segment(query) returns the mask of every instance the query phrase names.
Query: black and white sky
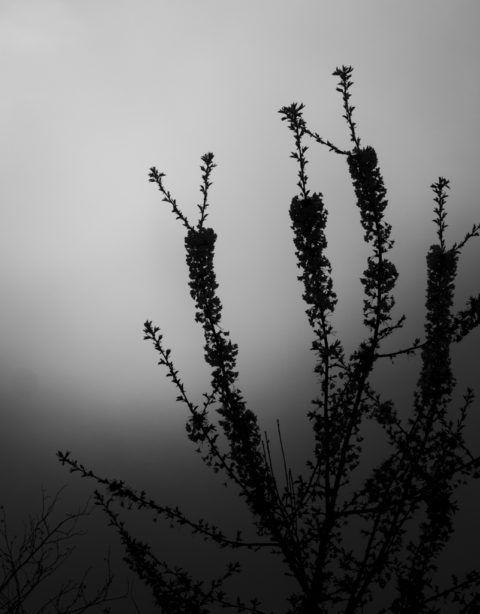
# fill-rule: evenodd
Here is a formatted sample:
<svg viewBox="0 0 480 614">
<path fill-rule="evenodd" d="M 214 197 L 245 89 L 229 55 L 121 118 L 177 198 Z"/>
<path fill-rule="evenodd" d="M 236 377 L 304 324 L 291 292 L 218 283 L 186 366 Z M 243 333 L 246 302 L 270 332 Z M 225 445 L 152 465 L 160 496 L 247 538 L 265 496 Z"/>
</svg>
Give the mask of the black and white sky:
<svg viewBox="0 0 480 614">
<path fill-rule="evenodd" d="M 431 185 L 441 175 L 451 180 L 447 241 L 458 241 L 480 218 L 479 190 L 480 134 L 480 5 L 474 0 L 253 1 L 197 0 L 0 0 L 0 127 L 0 288 L 0 372 L 2 501 L 21 516 L 38 502 L 41 483 L 51 491 L 68 482 L 72 503 L 92 491 L 58 464 L 54 451 L 63 448 L 102 474 L 123 478 L 171 504 L 178 500 L 198 512 L 202 498 L 208 511 L 223 509 L 211 503 L 208 474 L 184 433 L 185 410 L 175 402 L 176 393 L 142 334 L 143 321 L 151 319 L 160 326 L 190 395 L 198 400 L 209 387 L 208 371 L 203 362 L 203 340 L 188 290 L 182 227 L 146 176 L 151 165 L 166 173 L 165 183 L 189 219 L 198 214 L 201 155 L 211 150 L 216 156 L 209 221 L 217 233 L 216 268 L 226 327 L 239 347 L 239 385 L 263 428 L 273 429 L 278 416 L 284 425 L 287 451 L 300 462 L 308 452 L 308 426 L 304 417 L 316 392 L 310 331 L 304 312 L 288 214 L 289 201 L 297 192 L 291 137 L 277 110 L 294 101 L 306 103 L 305 117 L 311 129 L 345 149 L 350 145 L 333 69 L 343 64 L 354 66 L 352 97 L 361 141 L 376 148 L 389 197 L 387 216 L 396 243 L 392 255 L 399 272 L 396 314 L 407 314 L 406 331 L 392 340 L 391 350 L 422 334 L 427 249 L 435 239 Z M 311 190 L 322 192 L 329 211 L 329 250 L 339 302 L 335 325 L 350 350 L 363 337 L 360 277 L 367 257 L 345 159 L 311 142 L 308 171 Z M 419 363 L 404 359 L 395 371 L 384 365 L 376 376 L 380 389 L 408 405 Z M 479 241 L 473 239 L 463 251 L 457 288 L 458 307 L 479 290 Z M 460 386 L 478 385 L 478 330 L 453 353 Z M 478 490 L 465 491 L 458 543 L 449 556 L 467 553 L 480 508 Z M 470 442 L 480 447 L 478 403 L 470 423 Z M 379 432 L 371 431 L 371 454 L 383 449 Z M 220 516 L 233 515 L 230 502 Z"/>
</svg>

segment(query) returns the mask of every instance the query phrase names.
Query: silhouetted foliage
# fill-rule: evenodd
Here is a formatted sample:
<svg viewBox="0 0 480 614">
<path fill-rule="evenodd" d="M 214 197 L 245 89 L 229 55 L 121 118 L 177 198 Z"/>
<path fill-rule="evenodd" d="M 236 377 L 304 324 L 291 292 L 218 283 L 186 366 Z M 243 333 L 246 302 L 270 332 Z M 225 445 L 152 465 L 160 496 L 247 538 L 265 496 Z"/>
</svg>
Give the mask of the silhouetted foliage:
<svg viewBox="0 0 480 614">
<path fill-rule="evenodd" d="M 86 532 L 78 528 L 78 523 L 91 514 L 87 505 L 75 512 L 67 513 L 59 519 L 55 517 L 62 489 L 52 497 L 43 492 L 41 510 L 36 516 L 30 517 L 24 525 L 22 535 L 18 535 L 7 521 L 7 515 L 4 507 L 0 506 L 0 612 L 7 614 L 80 614 L 93 611 L 107 613 L 111 611 L 108 603 L 122 598 L 126 595 L 112 596 L 111 591 L 113 580 L 108 557 L 106 560 L 105 580 L 94 589 L 88 585 L 91 569 L 85 571 L 80 579 L 62 579 L 62 572 L 75 549 L 74 543 Z"/>
<path fill-rule="evenodd" d="M 308 321 L 313 329 L 319 392 L 308 415 L 316 443 L 303 475 L 295 475 L 287 466 L 279 429 L 285 479 L 282 487 L 273 469 L 268 436 L 262 437 L 255 414 L 248 408 L 237 385 L 236 357 L 238 349 L 221 325 L 222 304 L 218 297 L 214 265 L 215 231 L 205 225 L 211 174 L 214 166 L 212 153 L 202 156 L 202 201 L 198 223 L 191 225 L 163 184 L 164 174 L 152 168 L 149 176 L 186 229 L 185 248 L 196 321 L 202 325 L 205 337 L 205 360 L 211 368 L 211 387 L 201 406 L 190 401 L 159 328 L 147 320 L 143 330 L 179 393 L 177 400 L 188 408 L 187 433 L 206 463 L 236 486 L 251 513 L 258 535 L 253 539 L 244 539 L 241 532 L 230 538 L 210 522 L 190 520 L 180 509 L 162 506 L 120 481 L 101 477 L 61 451 L 59 461 L 104 487 L 104 492 L 96 491 L 96 503 L 103 508 L 124 544 L 127 562 L 151 589 L 157 606 L 166 614 L 213 612 L 212 608 L 263 613 L 258 602 L 247 604 L 227 597 L 222 585 L 238 568 L 231 564 L 223 576 L 209 583 L 195 581 L 184 569 L 175 568 L 156 558 L 150 546 L 132 537 L 112 505 L 115 500 L 152 511 L 225 548 L 264 549 L 283 560 L 286 572 L 296 579 L 299 590 L 289 598 L 288 612 L 310 614 L 359 613 L 379 594 L 390 600 L 389 606 L 375 609 L 375 613 L 433 614 L 442 611 L 469 614 L 480 611 L 480 573 L 474 570 L 461 579 L 452 574 L 450 586 L 441 588 L 433 581 L 437 557 L 453 533 L 452 521 L 457 507 L 454 491 L 469 478 L 479 478 L 480 457 L 470 453 L 463 436 L 468 409 L 475 398 L 469 388 L 454 418 L 448 416 L 455 380 L 451 371 L 450 348 L 480 324 L 480 295 L 470 298 L 465 309 L 453 314 L 452 308 L 458 257 L 467 240 L 480 234 L 480 224 L 475 225 L 460 243 L 447 247 L 445 237 L 448 181 L 441 177 L 433 185 L 438 241 L 428 251 L 425 339 L 416 339 L 410 347 L 383 353 L 381 344 L 405 323 L 405 316 L 392 320 L 397 269 L 388 256 L 393 244 L 390 225 L 385 221 L 386 191 L 374 148 L 361 145 L 353 118 L 354 107 L 349 104 L 352 68 L 344 65 L 335 72 L 353 148 L 344 151 L 307 128 L 303 115 L 304 104 L 295 103 L 279 111 L 294 136 L 295 148 L 291 155 L 299 165 L 299 194 L 291 201 L 290 214 Z M 371 251 L 361 281 L 364 290 L 363 317 L 366 333 L 358 348 L 348 357 L 330 322 L 337 303 L 328 256 L 326 234 L 327 211 L 321 194 L 307 189 L 305 136 L 346 157 L 366 242 Z M 377 361 L 421 352 L 422 365 L 409 424 L 404 424 L 391 400 L 383 400 L 368 381 Z M 358 489 L 348 496 L 346 488 L 362 457 L 360 429 L 364 420 L 376 421 L 387 435 L 392 450 Z M 355 553 L 342 530 L 355 519 L 361 520 L 363 541 L 360 555 Z M 418 536 L 406 543 L 406 529 L 414 523 L 419 527 Z"/>
</svg>

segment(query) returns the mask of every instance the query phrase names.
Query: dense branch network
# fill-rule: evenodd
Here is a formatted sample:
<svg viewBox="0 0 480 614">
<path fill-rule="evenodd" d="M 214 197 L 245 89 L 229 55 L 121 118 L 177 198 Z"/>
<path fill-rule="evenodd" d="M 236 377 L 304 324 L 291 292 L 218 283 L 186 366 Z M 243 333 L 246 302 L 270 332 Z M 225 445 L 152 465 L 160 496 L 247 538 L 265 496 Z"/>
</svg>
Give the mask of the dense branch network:
<svg viewBox="0 0 480 614">
<path fill-rule="evenodd" d="M 109 603 L 123 599 L 127 594 L 113 596 L 111 591 L 114 578 L 111 572 L 109 556 L 105 559 L 106 565 L 105 580 L 94 588 L 90 583 L 92 569 L 85 570 L 78 579 L 62 580 L 62 571 L 75 550 L 74 541 L 86 534 L 77 525 L 91 513 L 88 504 L 77 511 L 64 514 L 61 518 L 57 518 L 57 511 L 63 488 L 51 497 L 43 491 L 40 513 L 30 517 L 24 525 L 22 533 L 18 533 L 11 525 L 5 508 L 0 506 L 0 611 L 9 614 L 24 614 L 28 612 L 39 614 L 82 614 L 100 606 L 105 614 L 110 612 Z M 45 587 L 52 586 L 49 597 Z"/>
</svg>

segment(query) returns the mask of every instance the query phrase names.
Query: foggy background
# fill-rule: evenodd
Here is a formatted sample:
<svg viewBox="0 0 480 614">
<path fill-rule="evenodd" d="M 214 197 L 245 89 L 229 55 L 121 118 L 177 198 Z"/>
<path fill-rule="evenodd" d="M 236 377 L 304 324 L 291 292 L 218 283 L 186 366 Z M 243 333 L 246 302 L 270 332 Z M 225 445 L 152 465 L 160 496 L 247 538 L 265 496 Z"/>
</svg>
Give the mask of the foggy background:
<svg viewBox="0 0 480 614">
<path fill-rule="evenodd" d="M 311 442 L 305 415 L 317 391 L 310 348 L 312 337 L 304 311 L 288 213 L 291 198 L 297 193 L 292 136 L 276 111 L 294 101 L 305 103 L 307 126 L 343 149 L 351 148 L 334 70 L 343 64 L 353 65 L 352 105 L 362 143 L 376 148 L 390 203 L 386 213 L 396 243 L 391 256 L 399 272 L 395 315 L 407 314 L 405 332 L 395 335 L 385 352 L 403 347 L 422 334 L 426 275 L 425 254 L 436 238 L 431 185 L 441 175 L 450 179 L 447 242 L 459 241 L 480 217 L 478 164 L 480 159 L 479 4 L 472 1 L 291 1 L 152 0 L 0 1 L 1 163 L 0 279 L 2 298 L 0 324 L 1 464 L 2 502 L 19 518 L 39 508 L 41 483 L 52 493 L 66 482 L 65 510 L 83 502 L 95 485 L 70 475 L 55 459 L 56 449 L 72 450 L 73 456 L 102 475 L 121 478 L 166 504 L 180 504 L 191 513 L 234 528 L 239 517 L 233 494 L 225 493 L 202 463 L 185 434 L 186 408 L 174 401 L 177 393 L 141 332 L 146 318 L 159 325 L 191 399 L 198 403 L 209 388 L 209 373 L 203 362 L 203 338 L 188 291 L 182 227 L 147 176 L 151 165 L 166 173 L 165 184 L 191 222 L 198 216 L 201 155 L 212 150 L 215 160 L 208 221 L 218 235 L 215 263 L 225 327 L 239 346 L 239 387 L 274 441 L 275 418 L 280 417 L 290 462 L 301 470 Z M 334 323 L 349 352 L 363 338 L 360 277 L 367 257 L 345 159 L 309 141 L 309 189 L 322 192 L 329 211 L 327 232 L 338 306 Z M 479 484 L 463 490 L 456 540 L 445 560 L 475 567 L 478 547 Z M 397 368 L 382 364 L 375 379 L 381 392 L 409 405 L 420 362 L 400 357 Z M 479 241 L 472 238 L 460 258 L 456 308 L 479 291 Z M 172 536 L 167 523 L 159 534 L 160 552 L 202 565 L 203 542 L 181 531 Z M 478 381 L 478 330 L 453 352 L 460 393 Z M 84 561 L 100 560 L 110 541 L 119 561 L 116 536 L 98 511 L 94 516 Z M 466 433 L 475 452 L 480 447 L 478 401 Z M 381 433 L 369 427 L 367 462 L 384 449 Z M 120 578 L 128 573 L 117 563 Z"/>
</svg>

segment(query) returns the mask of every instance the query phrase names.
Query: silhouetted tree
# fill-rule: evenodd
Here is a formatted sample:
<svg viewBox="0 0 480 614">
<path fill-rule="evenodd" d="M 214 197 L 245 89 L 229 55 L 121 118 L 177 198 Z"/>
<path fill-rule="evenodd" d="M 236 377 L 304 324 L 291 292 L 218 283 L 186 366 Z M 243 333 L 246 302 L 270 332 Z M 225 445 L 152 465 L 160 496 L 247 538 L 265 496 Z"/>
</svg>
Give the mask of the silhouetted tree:
<svg viewBox="0 0 480 614">
<path fill-rule="evenodd" d="M 450 364 L 450 349 L 480 323 L 480 295 L 470 298 L 465 309 L 453 314 L 453 300 L 458 258 L 467 240 L 480 234 L 480 224 L 474 225 L 462 241 L 447 248 L 445 236 L 448 181 L 441 176 L 433 186 L 438 242 L 428 249 L 425 338 L 394 352 L 382 351 L 382 343 L 405 323 L 405 316 L 392 320 L 397 270 L 389 258 L 391 226 L 385 221 L 386 193 L 375 150 L 360 143 L 349 100 L 352 68 L 346 65 L 335 70 L 352 147 L 345 151 L 308 129 L 302 113 L 305 105 L 295 103 L 279 111 L 294 136 L 295 148 L 291 155 L 299 165 L 299 194 L 291 201 L 290 214 L 308 321 L 313 329 L 319 392 L 308 415 L 316 442 L 304 475 L 295 475 L 287 466 L 282 446 L 284 485 L 274 473 L 268 436 L 262 437 L 255 414 L 247 406 L 237 384 L 236 360 L 238 348 L 221 325 L 222 308 L 213 265 L 216 232 L 205 224 L 214 158 L 210 152 L 202 156 L 202 197 L 197 225 L 191 225 L 164 184 L 164 174 L 152 168 L 149 176 L 186 230 L 185 245 L 191 295 L 205 336 L 205 360 L 211 368 L 211 391 L 205 394 L 201 407 L 189 399 L 159 328 L 147 320 L 143 330 L 178 391 L 177 399 L 190 410 L 186 430 L 206 464 L 236 486 L 252 515 L 258 535 L 252 539 L 225 535 L 216 525 L 188 518 L 180 509 L 162 506 L 120 481 L 99 476 L 71 457 L 69 452 L 58 452 L 60 461 L 106 488 L 96 491 L 96 503 L 103 508 L 124 544 L 127 562 L 151 589 L 157 606 L 167 614 L 205 614 L 219 608 L 256 613 L 264 612 L 257 600 L 249 604 L 227 597 L 222 584 L 238 569 L 233 565 L 209 584 L 194 580 L 185 569 L 175 568 L 155 556 L 150 545 L 133 537 L 112 505 L 117 500 L 151 511 L 227 548 L 265 549 L 283 560 L 286 572 L 297 580 L 298 591 L 289 597 L 288 612 L 309 614 L 360 613 L 379 594 L 389 599 L 389 605 L 368 612 L 401 614 L 468 613 L 480 612 L 480 573 L 472 570 L 461 579 L 452 574 L 450 585 L 440 588 L 432 578 L 437 569 L 436 559 L 453 533 L 452 521 L 458 506 L 453 494 L 459 485 L 479 476 L 480 459 L 468 450 L 463 435 L 467 414 L 475 396 L 469 388 L 454 417 L 448 415 L 455 383 Z M 346 158 L 356 197 L 365 242 L 371 249 L 361 281 L 365 296 L 362 315 L 367 335 L 348 358 L 330 322 L 338 301 L 333 286 L 325 232 L 327 214 L 322 195 L 307 188 L 305 136 Z M 408 424 L 403 423 L 392 401 L 383 399 L 373 388 L 369 378 L 378 360 L 421 352 L 421 371 Z M 376 421 L 387 435 L 392 451 L 352 495 L 346 489 L 362 454 L 360 428 L 364 420 Z M 345 534 L 345 527 L 355 520 L 363 524 L 361 554 L 355 553 Z M 407 526 L 418 526 L 418 535 L 405 543 Z"/>
<path fill-rule="evenodd" d="M 64 514 L 59 520 L 56 516 L 62 488 L 52 498 L 43 491 L 41 509 L 37 516 L 30 516 L 24 525 L 22 535 L 17 534 L 17 530 L 9 524 L 4 506 L 0 506 L 0 612 L 7 614 L 80 614 L 87 612 L 102 612 L 106 614 L 111 611 L 107 604 L 125 596 L 112 596 L 111 591 L 113 580 L 108 557 L 106 559 L 106 572 L 104 581 L 94 588 L 88 585 L 91 569 L 85 571 L 79 579 L 62 579 L 62 573 L 75 549 L 75 542 L 84 535 L 85 531 L 79 528 L 78 523 L 90 515 L 88 504 L 77 511 Z"/>
</svg>

